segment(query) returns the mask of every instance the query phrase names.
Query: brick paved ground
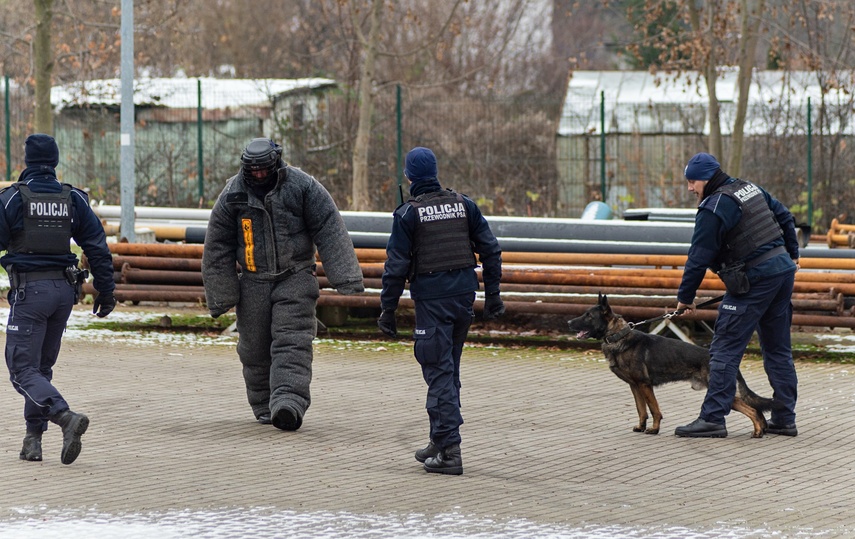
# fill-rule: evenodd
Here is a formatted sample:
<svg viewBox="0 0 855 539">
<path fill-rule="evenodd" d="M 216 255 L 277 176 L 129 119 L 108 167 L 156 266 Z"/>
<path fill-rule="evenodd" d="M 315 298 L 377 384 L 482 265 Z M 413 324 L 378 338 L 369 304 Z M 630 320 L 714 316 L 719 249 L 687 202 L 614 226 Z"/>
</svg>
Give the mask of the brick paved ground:
<svg viewBox="0 0 855 539">
<path fill-rule="evenodd" d="M 427 441 L 427 421 L 423 406 L 425 389 L 408 344 L 318 342 L 312 404 L 301 431 L 288 433 L 255 423 L 247 403 L 233 346 L 147 345 L 119 340 L 100 342 L 66 340 L 55 380 L 74 408 L 92 417 L 80 459 L 69 467 L 59 463 L 61 432 L 52 427 L 44 437 L 44 463 L 19 462 L 22 398 L 7 384 L 0 392 L 0 527 L 23 510 L 96 510 L 109 514 L 135 514 L 159 511 L 262 507 L 300 512 L 341 511 L 368 515 L 457 513 L 487 518 L 525 518 L 534 522 L 568 525 L 678 526 L 700 531 L 726 526 L 781 532 L 784 537 L 806 530 L 827 536 L 855 534 L 852 502 L 855 496 L 853 409 L 855 378 L 847 365 L 800 364 L 799 437 L 751 438 L 750 422 L 739 413 L 729 416 L 729 438 L 714 440 L 674 438 L 673 427 L 695 419 L 703 395 L 681 382 L 657 390 L 664 414 L 663 433 L 655 437 L 630 431 L 636 419 L 630 389 L 610 372 L 598 352 L 476 348 L 465 351 L 463 373 L 463 450 L 465 474 L 459 478 L 426 474 L 411 454 Z M 760 363 L 747 361 L 743 370 L 750 385 L 760 394 L 770 394 Z"/>
</svg>

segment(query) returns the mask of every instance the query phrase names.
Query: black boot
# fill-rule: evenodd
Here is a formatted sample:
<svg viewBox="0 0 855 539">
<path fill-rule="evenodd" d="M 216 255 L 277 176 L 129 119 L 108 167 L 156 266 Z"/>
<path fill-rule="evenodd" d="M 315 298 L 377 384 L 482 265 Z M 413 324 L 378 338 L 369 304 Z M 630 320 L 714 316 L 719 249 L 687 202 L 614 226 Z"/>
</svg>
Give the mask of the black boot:
<svg viewBox="0 0 855 539">
<path fill-rule="evenodd" d="M 273 426 L 279 429 L 287 431 L 295 431 L 299 429 L 302 424 L 302 417 L 296 412 L 287 407 L 283 407 L 273 412 L 271 419 Z"/>
<path fill-rule="evenodd" d="M 782 435 L 787 436 L 797 436 L 798 433 L 797 428 L 795 423 L 789 424 L 777 424 L 770 421 L 767 424 L 767 428 L 766 432 L 770 434 Z"/>
<path fill-rule="evenodd" d="M 439 447 L 434 444 L 432 439 L 427 446 L 415 452 L 415 458 L 418 462 L 423 463 L 429 458 L 435 457 L 439 455 L 440 451 Z"/>
<path fill-rule="evenodd" d="M 675 435 L 679 437 L 689 437 L 720 438 L 727 437 L 726 425 L 706 421 L 700 418 L 689 424 L 682 426 L 678 426 L 675 430 Z"/>
<path fill-rule="evenodd" d="M 34 431 L 28 430 L 23 441 L 23 445 L 19 456 L 21 460 L 32 461 L 42 461 L 42 448 L 41 444 L 42 438 L 42 431 Z"/>
<path fill-rule="evenodd" d="M 453 445 L 441 450 L 439 454 L 435 457 L 429 458 L 425 461 L 424 466 L 425 471 L 432 473 L 439 473 L 453 475 L 461 475 L 463 471 L 461 451 L 459 445 Z"/>
<path fill-rule="evenodd" d="M 77 458 L 82 448 L 80 437 L 85 433 L 89 425 L 89 418 L 83 414 L 76 413 L 69 410 L 66 410 L 56 415 L 51 417 L 50 421 L 58 425 L 62 428 L 63 436 L 63 444 L 61 456 L 61 462 L 67 465 L 73 463 Z"/>
</svg>

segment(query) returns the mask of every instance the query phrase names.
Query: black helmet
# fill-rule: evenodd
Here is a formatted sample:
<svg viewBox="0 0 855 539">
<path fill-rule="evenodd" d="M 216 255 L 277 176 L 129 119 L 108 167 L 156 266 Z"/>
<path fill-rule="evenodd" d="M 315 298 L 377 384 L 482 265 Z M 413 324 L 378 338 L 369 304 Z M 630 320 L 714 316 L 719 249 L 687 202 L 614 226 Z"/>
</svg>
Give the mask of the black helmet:
<svg viewBox="0 0 855 539">
<path fill-rule="evenodd" d="M 274 179 L 277 171 L 281 166 L 282 147 L 277 144 L 270 139 L 266 138 L 254 138 L 244 149 L 241 156 L 242 171 L 244 179 L 251 184 L 265 184 Z"/>
</svg>

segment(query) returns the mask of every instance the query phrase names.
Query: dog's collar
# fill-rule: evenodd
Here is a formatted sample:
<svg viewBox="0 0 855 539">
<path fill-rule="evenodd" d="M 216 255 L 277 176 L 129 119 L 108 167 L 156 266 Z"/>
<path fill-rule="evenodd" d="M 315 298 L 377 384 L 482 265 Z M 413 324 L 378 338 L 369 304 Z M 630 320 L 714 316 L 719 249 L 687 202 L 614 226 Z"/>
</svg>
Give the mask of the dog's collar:
<svg viewBox="0 0 855 539">
<path fill-rule="evenodd" d="M 614 344 L 616 343 L 625 337 L 634 329 L 630 326 L 626 326 L 618 332 L 605 336 L 604 341 L 609 344 Z"/>
</svg>

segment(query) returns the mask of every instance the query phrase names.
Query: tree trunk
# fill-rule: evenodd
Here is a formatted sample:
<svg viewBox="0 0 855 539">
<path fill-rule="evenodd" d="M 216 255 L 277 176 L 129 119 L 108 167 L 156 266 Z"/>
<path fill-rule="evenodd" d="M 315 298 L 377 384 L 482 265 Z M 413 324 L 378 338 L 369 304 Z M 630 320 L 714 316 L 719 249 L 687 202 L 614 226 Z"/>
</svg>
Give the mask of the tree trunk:
<svg viewBox="0 0 855 539">
<path fill-rule="evenodd" d="M 372 123 L 374 91 L 374 73 L 381 22 L 383 0 L 373 0 L 370 16 L 370 27 L 367 41 L 364 45 L 365 49 L 363 61 L 360 71 L 360 75 L 358 95 L 359 101 L 359 114 L 357 130 L 352 159 L 353 174 L 352 185 L 352 198 L 351 209 L 357 211 L 371 210 L 370 205 L 368 178 L 368 169 L 369 151 Z"/>
<path fill-rule="evenodd" d="M 48 134 L 53 134 L 53 120 L 50 96 L 52 83 L 53 55 L 51 44 L 51 28 L 53 0 L 35 0 L 36 28 L 34 42 L 35 84 L 35 131 Z"/>
<path fill-rule="evenodd" d="M 708 111 L 709 131 L 708 152 L 720 160 L 722 159 L 722 142 L 720 122 L 720 106 L 717 98 L 716 87 L 717 78 L 715 48 L 715 34 L 712 2 L 708 7 L 709 11 L 707 15 L 708 27 L 704 32 L 701 28 L 700 6 L 693 2 L 687 2 L 691 25 L 696 34 L 703 40 L 702 53 L 704 54 L 703 71 L 708 93 Z"/>
<path fill-rule="evenodd" d="M 717 157 L 720 161 L 723 160 L 723 148 L 720 115 L 720 104 L 717 98 L 716 84 L 717 82 L 717 62 L 715 37 L 716 33 L 714 24 L 715 18 L 713 1 L 708 6 L 709 11 L 707 15 L 708 24 L 707 33 L 707 41 L 709 49 L 705 73 L 708 92 L 708 101 L 709 103 L 708 114 L 710 129 L 709 142 L 709 153 Z"/>
<path fill-rule="evenodd" d="M 758 33 L 760 22 L 760 17 L 764 9 L 765 0 L 741 0 L 742 19 L 741 24 L 741 36 L 738 61 L 739 66 L 738 79 L 738 97 L 736 114 L 732 132 L 730 154 L 727 171 L 732 177 L 739 177 L 743 158 L 744 134 L 744 128 L 747 112 L 747 107 L 758 40 Z"/>
<path fill-rule="evenodd" d="M 717 74 L 715 62 L 711 56 L 710 62 L 707 66 L 705 76 L 708 92 L 708 114 L 710 130 L 709 137 L 709 152 L 722 162 L 723 159 L 723 148 L 720 117 L 720 104 L 717 98 L 716 86 L 717 82 Z"/>
</svg>

